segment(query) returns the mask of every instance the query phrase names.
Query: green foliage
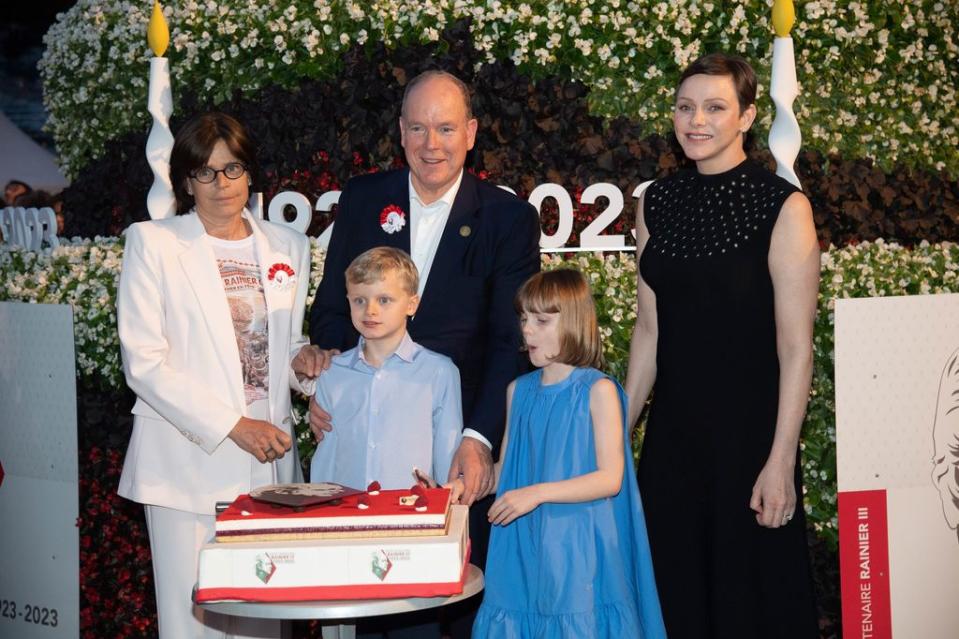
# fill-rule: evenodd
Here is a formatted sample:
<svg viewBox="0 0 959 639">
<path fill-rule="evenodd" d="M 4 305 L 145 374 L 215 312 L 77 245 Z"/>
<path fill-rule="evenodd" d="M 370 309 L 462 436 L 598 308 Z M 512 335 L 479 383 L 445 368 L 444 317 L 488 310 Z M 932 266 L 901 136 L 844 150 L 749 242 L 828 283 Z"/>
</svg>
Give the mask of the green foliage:
<svg viewBox="0 0 959 639">
<path fill-rule="evenodd" d="M 815 370 L 802 440 L 806 511 L 811 525 L 833 550 L 837 541 L 834 374 L 833 369 L 833 307 L 837 298 L 959 292 L 959 246 L 948 243 L 932 245 L 924 242 L 911 250 L 882 240 L 823 252 L 818 314 L 814 334 Z M 56 249 L 32 252 L 4 247 L 0 251 L 0 278 L 7 286 L 0 293 L 0 301 L 71 304 L 74 310 L 78 378 L 105 388 L 119 388 L 123 382 L 116 329 L 115 297 L 122 256 L 122 243 L 114 238 L 68 242 Z M 564 257 L 543 255 L 543 268 L 574 267 L 585 273 L 593 288 L 609 373 L 624 382 L 631 334 L 636 315 L 636 265 L 633 253 L 580 254 Z M 294 405 L 299 417 L 298 444 L 302 459 L 311 455 L 314 444 L 306 424 L 306 402 L 300 398 Z M 309 304 L 321 279 L 324 254 L 314 241 Z"/>
<path fill-rule="evenodd" d="M 98 238 L 94 240 L 78 240 L 74 243 L 67 241 L 57 248 L 35 253 L 4 245 L 0 249 L 0 280 L 4 285 L 0 290 L 0 301 L 52 304 L 70 304 L 74 310 L 74 329 L 77 375 L 99 388 L 118 388 L 123 384 L 116 319 L 116 287 L 122 259 L 122 242 L 116 238 Z"/>
<path fill-rule="evenodd" d="M 435 42 L 444 50 L 443 31 L 456 21 L 469 21 L 474 46 L 488 62 L 509 59 L 533 78 L 558 74 L 588 85 L 593 111 L 607 116 L 626 115 L 661 133 L 669 133 L 673 86 L 681 69 L 697 56 L 716 49 L 737 52 L 754 62 L 760 81 L 758 133 L 763 138 L 775 114 L 768 92 L 773 40 L 769 0 L 732 0 L 728 2 L 591 0 L 557 1 L 373 0 L 361 3 L 352 0 L 204 1 L 169 2 L 164 11 L 171 29 L 170 63 L 174 96 L 180 96 L 184 86 L 220 102 L 237 91 L 251 93 L 270 85 L 295 86 L 304 78 L 328 77 L 340 70 L 343 51 L 358 45 L 372 56 L 377 47 Z M 793 33 L 798 78 L 803 90 L 794 106 L 806 147 L 851 158 L 867 157 L 888 168 L 898 163 L 959 174 L 959 51 L 956 34 L 959 4 L 939 0 L 859 1 L 815 0 L 799 4 Z M 150 125 L 146 104 L 149 52 L 145 36 L 151 3 L 122 0 L 80 0 L 49 30 L 41 66 L 49 123 L 67 173 L 74 176 L 89 161 L 104 154 L 105 142 Z"/>
</svg>

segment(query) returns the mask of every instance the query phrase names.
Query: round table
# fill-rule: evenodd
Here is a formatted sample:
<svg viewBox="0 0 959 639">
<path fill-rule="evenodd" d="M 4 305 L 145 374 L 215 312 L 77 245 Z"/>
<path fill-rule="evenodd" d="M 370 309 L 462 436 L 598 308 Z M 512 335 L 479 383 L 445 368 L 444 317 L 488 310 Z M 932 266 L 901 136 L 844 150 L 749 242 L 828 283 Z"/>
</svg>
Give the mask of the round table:
<svg viewBox="0 0 959 639">
<path fill-rule="evenodd" d="M 197 604 L 204 609 L 222 614 L 247 617 L 295 620 L 326 620 L 347 622 L 322 627 L 322 639 L 355 639 L 355 619 L 416 611 L 448 605 L 468 598 L 480 592 L 484 586 L 483 571 L 475 565 L 469 564 L 462 593 L 446 597 L 319 601 L 275 603 L 271 602 L 214 602 Z"/>
</svg>

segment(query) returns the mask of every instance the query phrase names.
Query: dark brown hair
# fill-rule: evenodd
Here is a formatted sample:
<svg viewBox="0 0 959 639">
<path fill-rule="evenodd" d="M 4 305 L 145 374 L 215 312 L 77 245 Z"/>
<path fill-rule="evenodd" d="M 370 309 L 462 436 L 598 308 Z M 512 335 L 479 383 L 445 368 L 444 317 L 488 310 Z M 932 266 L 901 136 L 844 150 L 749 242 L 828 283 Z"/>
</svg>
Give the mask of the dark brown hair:
<svg viewBox="0 0 959 639">
<path fill-rule="evenodd" d="M 559 313 L 560 352 L 555 356 L 555 361 L 577 367 L 590 366 L 598 368 L 603 365 L 602 347 L 593 297 L 586 279 L 579 271 L 572 269 L 558 269 L 538 273 L 529 278 L 519 289 L 514 299 L 514 307 L 518 313 Z"/>
<path fill-rule="evenodd" d="M 677 90 L 688 77 L 700 74 L 716 76 L 731 76 L 737 96 L 741 113 L 756 101 L 757 81 L 754 70 L 746 60 L 739 56 L 718 52 L 708 54 L 697 59 L 686 68 L 681 75 L 677 86 Z"/>
<path fill-rule="evenodd" d="M 188 211 L 195 203 L 193 196 L 188 193 L 186 188 L 187 180 L 192 172 L 205 166 L 217 142 L 222 140 L 234 156 L 247 167 L 247 173 L 251 179 L 259 173 L 255 158 L 255 146 L 246 128 L 236 119 L 222 112 L 208 112 L 193 116 L 179 128 L 176 134 L 170 158 L 170 177 L 176 200 L 178 214 Z"/>
</svg>

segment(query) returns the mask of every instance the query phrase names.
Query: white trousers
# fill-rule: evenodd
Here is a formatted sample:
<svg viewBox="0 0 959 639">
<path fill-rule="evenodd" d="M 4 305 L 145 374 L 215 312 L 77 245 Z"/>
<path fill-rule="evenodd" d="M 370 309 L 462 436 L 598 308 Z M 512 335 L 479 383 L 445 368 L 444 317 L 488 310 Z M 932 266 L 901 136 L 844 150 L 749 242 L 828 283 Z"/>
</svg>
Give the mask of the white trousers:
<svg viewBox="0 0 959 639">
<path fill-rule="evenodd" d="M 194 605 L 192 601 L 192 592 L 197 576 L 198 555 L 201 545 L 213 537 L 215 518 L 211 515 L 202 515 L 158 506 L 144 505 L 152 553 L 159 631 L 159 639 L 222 639 L 233 638 L 280 639 L 282 624 L 277 620 L 238 617 L 212 613 Z"/>
</svg>

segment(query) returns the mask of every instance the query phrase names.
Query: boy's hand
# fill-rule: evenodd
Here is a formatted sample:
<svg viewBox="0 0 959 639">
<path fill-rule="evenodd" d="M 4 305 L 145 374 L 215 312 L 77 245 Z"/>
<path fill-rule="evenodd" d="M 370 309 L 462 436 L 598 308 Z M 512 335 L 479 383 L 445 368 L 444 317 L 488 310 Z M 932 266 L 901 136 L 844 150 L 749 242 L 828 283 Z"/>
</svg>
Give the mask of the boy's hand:
<svg viewBox="0 0 959 639">
<path fill-rule="evenodd" d="M 536 484 L 508 491 L 495 501 L 488 511 L 488 518 L 491 524 L 505 526 L 519 517 L 528 513 L 540 505 L 540 500 Z"/>
<path fill-rule="evenodd" d="M 460 497 L 462 496 L 465 489 L 465 485 L 461 477 L 454 480 L 442 486 L 451 490 L 450 498 L 452 503 L 459 504 Z"/>
<path fill-rule="evenodd" d="M 492 456 L 489 448 L 477 439 L 464 436 L 453 458 L 447 480 L 451 482 L 462 476 L 465 487 L 462 502 L 468 506 L 487 495 L 492 491 L 495 481 Z"/>
<path fill-rule="evenodd" d="M 331 415 L 325 410 L 317 404 L 315 397 L 311 397 L 310 402 L 309 419 L 310 427 L 318 444 L 322 441 L 326 432 L 332 431 Z"/>
</svg>

